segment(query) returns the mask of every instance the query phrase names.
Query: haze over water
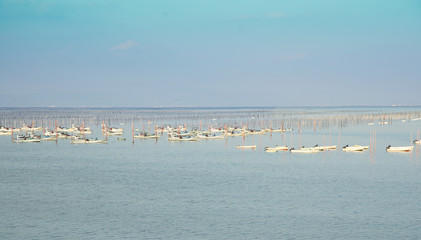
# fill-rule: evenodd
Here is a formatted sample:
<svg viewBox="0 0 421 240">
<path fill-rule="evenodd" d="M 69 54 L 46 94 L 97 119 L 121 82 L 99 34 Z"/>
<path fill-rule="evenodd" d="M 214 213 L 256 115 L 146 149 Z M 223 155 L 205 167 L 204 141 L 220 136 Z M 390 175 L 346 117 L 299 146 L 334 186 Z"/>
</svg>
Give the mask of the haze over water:
<svg viewBox="0 0 421 240">
<path fill-rule="evenodd" d="M 201 109 L 187 110 L 142 110 L 140 123 L 137 110 L 117 109 L 105 111 L 110 123 L 117 127 L 125 127 L 123 136 L 128 141 L 117 141 L 117 136 L 109 136 L 108 144 L 70 144 L 69 140 L 35 143 L 12 143 L 9 136 L 0 136 L 0 216 L 0 235 L 5 239 L 292 239 L 418 239 L 421 235 L 421 195 L 419 190 L 421 163 L 419 144 L 411 153 L 389 153 L 384 150 L 387 145 L 407 146 L 421 128 L 421 121 L 401 121 L 397 116 L 419 116 L 421 108 L 368 108 L 306 109 Z M 205 130 L 212 123 L 247 123 L 256 128 L 266 125 L 284 122 L 295 129 L 291 132 L 228 138 L 223 140 L 202 140 L 198 142 L 168 142 L 164 133 L 159 140 L 131 140 L 131 122 L 133 118 L 136 129 L 147 121 L 166 122 L 175 126 L 175 122 L 193 127 L 201 120 Z M 370 145 L 370 133 L 376 131 L 376 142 L 372 149 L 360 153 L 344 152 L 340 150 L 303 155 L 288 152 L 268 153 L 263 151 L 264 146 L 285 145 L 291 146 L 336 145 Z M 38 115 L 45 115 L 45 109 L 37 110 L 2 109 L 0 117 L 2 123 L 30 119 Z M 93 131 L 92 137 L 101 138 L 101 118 L 91 122 L 92 117 L 83 110 L 72 110 L 73 121 L 57 118 L 67 123 L 80 124 L 83 118 Z M 377 121 L 372 125 L 355 120 L 367 115 L 373 115 L 393 121 L 390 125 L 379 125 Z M 313 124 L 314 116 L 297 130 L 295 119 L 303 119 L 315 114 L 326 125 Z M 257 144 L 256 151 L 238 150 L 236 145 Z M 335 118 L 346 112 L 350 113 L 347 119 L 340 117 L 345 124 L 333 124 Z M 49 116 L 62 116 L 62 110 L 49 110 Z M 46 126 L 51 117 L 42 122 Z M 294 119 L 288 123 L 287 117 Z"/>
</svg>

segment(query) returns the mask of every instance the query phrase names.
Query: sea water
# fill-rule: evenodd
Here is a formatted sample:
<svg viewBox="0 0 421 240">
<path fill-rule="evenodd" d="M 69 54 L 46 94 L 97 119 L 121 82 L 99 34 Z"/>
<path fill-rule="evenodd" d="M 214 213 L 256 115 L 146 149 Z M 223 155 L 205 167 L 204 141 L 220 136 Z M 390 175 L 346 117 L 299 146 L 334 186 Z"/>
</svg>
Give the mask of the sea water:
<svg viewBox="0 0 421 240">
<path fill-rule="evenodd" d="M 357 125 L 316 129 L 311 127 L 295 129 L 291 132 L 228 138 L 223 140 L 202 140 L 198 142 L 168 142 L 164 133 L 158 141 L 136 139 L 132 143 L 130 122 L 123 122 L 125 141 L 117 141 L 117 136 L 109 136 L 108 144 L 71 144 L 69 140 L 35 143 L 11 143 L 11 136 L 0 136 L 0 239 L 419 239 L 421 235 L 421 158 L 418 145 L 411 153 L 389 153 L 385 151 L 386 145 L 407 146 L 421 128 L 421 121 L 395 122 L 390 125 Z M 265 146 L 285 145 L 297 147 L 316 145 L 337 145 L 339 150 L 308 154 L 296 154 L 288 152 L 267 153 L 263 150 Z M 371 145 L 372 149 L 362 152 L 343 152 L 339 148 L 347 144 Z M 257 145 L 256 150 L 238 150 L 236 145 Z M 100 126 L 93 125 L 93 137 L 102 138 Z"/>
</svg>

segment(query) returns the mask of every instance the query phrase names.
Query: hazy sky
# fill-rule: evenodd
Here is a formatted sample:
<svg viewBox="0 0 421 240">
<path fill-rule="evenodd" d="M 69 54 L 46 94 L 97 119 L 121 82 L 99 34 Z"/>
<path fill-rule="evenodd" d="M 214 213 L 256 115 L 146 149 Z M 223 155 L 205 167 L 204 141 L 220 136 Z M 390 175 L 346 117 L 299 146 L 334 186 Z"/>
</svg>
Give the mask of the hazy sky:
<svg viewBox="0 0 421 240">
<path fill-rule="evenodd" d="M 0 0 L 0 81 L 1 85 L 0 106 L 235 106 L 391 105 L 421 105 L 421 0 L 253 0 L 207 0 L 120 0 L 67 0 Z"/>
</svg>

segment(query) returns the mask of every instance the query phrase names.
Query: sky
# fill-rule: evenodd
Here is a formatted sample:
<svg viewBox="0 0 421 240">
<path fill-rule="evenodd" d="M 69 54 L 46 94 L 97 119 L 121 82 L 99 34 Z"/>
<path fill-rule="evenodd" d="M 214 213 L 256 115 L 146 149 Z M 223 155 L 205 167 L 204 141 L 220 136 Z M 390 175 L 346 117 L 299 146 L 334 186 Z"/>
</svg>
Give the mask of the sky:
<svg viewBox="0 0 421 240">
<path fill-rule="evenodd" d="M 0 107 L 173 107 L 318 106 L 358 106 L 421 105 L 421 1 L 417 0 L 288 0 L 207 0 L 38 0 L 0 0 Z"/>
</svg>

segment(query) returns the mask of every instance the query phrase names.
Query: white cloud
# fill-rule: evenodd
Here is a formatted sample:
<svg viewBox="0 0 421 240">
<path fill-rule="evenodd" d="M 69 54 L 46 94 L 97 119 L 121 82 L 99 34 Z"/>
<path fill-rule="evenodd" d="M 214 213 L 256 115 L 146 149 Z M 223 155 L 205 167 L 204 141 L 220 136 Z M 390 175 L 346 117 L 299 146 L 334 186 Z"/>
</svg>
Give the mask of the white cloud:
<svg viewBox="0 0 421 240">
<path fill-rule="evenodd" d="M 120 50 L 126 50 L 133 47 L 137 46 L 140 43 L 130 40 L 127 41 L 119 45 L 111 47 L 110 49 L 111 51 Z"/>
</svg>

